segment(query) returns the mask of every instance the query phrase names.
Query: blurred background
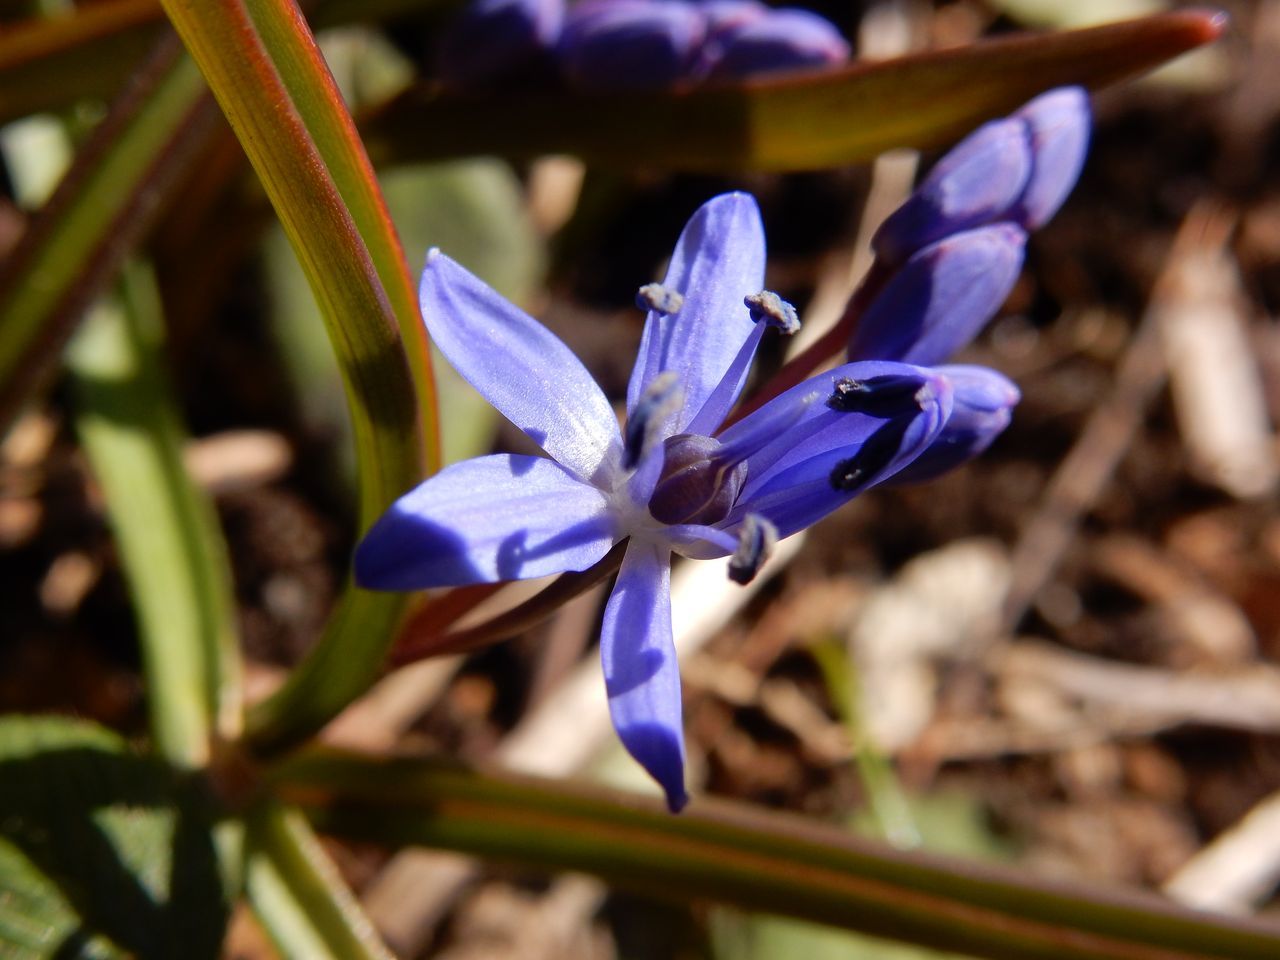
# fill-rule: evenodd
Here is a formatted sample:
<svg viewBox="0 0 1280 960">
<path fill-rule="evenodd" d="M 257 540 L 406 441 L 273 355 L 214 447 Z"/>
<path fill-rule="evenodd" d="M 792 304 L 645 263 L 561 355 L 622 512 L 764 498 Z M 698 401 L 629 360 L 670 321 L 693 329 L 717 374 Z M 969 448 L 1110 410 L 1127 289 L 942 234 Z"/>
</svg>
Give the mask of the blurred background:
<svg viewBox="0 0 1280 960">
<path fill-rule="evenodd" d="M 980 460 L 924 487 L 875 490 L 788 543 L 749 590 L 728 583 L 719 564 L 679 566 L 674 583 L 693 792 L 785 809 L 909 846 L 1022 864 L 1039 874 L 1158 889 L 1186 903 L 1234 911 L 1274 910 L 1280 857 L 1280 525 L 1276 499 L 1280 371 L 1280 2 L 1224 3 L 1233 21 L 1226 39 L 1143 80 L 1097 94 L 1095 139 L 1081 183 L 1056 219 L 1032 237 L 1022 277 L 998 318 L 962 359 L 1000 368 L 1024 391 L 1011 427 Z M 156 227 L 148 248 L 167 317 L 165 356 L 190 434 L 186 463 L 215 500 L 231 556 L 251 696 L 270 690 L 317 636 L 345 574 L 354 537 L 351 452 L 336 372 L 308 286 L 224 129 Z M 768 286 L 794 302 L 813 331 L 834 320 L 867 263 L 866 238 L 934 158 L 900 150 L 869 166 L 801 175 L 718 177 L 590 169 L 565 156 L 512 164 L 492 157 L 386 169 L 382 183 L 412 265 L 437 245 L 545 322 L 579 354 L 614 399 L 621 399 L 644 317 L 632 304 L 636 286 L 657 276 L 686 217 L 713 193 L 746 188 L 761 201 L 770 248 Z M 133 613 L 100 496 L 75 438 L 68 386 L 60 381 L 23 412 L 0 446 L 0 712 L 67 712 L 140 736 L 146 723 Z M 612 893 L 589 879 L 520 873 L 435 853 L 400 854 L 335 843 L 329 849 L 392 946 L 405 958 L 873 958 L 928 954 L 700 904 L 679 908 Z M 424 661 L 389 677 L 326 732 L 332 743 L 455 756 L 469 762 L 651 789 L 611 738 L 593 649 L 606 583 L 523 636 L 472 655 Z M 955 46 L 1015 29 L 1065 27 L 1165 10 L 1156 0 L 1092 3 L 1056 0 L 804 4 L 835 21 L 863 59 Z M 332 68 L 356 113 L 433 69 L 432 18 L 407 11 L 381 25 L 334 28 L 319 35 Z M 19 120 L 0 130 L 5 165 L 0 250 L 25 229 L 31 172 L 59 169 L 47 129 L 68 116 Z M 439 364 L 447 461 L 527 443 Z M 270 948 L 247 915 L 236 914 L 228 956 L 270 956 Z M 520 585 L 500 592 L 476 618 L 528 594 Z M 759 361 L 758 380 L 785 360 L 775 342 Z M 103 107 L 86 101 L 70 119 L 88 126 Z"/>
</svg>

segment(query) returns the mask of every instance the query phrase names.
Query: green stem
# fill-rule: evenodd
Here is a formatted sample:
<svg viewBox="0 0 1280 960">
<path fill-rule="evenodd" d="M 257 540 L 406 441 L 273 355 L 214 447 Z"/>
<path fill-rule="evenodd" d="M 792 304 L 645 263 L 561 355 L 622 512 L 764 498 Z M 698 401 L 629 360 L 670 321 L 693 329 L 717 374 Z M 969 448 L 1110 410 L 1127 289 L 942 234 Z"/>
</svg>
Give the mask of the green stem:
<svg viewBox="0 0 1280 960">
<path fill-rule="evenodd" d="M 283 956 L 323 960 L 393 960 L 318 842 L 303 816 L 270 801 L 249 814 L 245 838 L 246 891 L 251 905 Z"/>
<path fill-rule="evenodd" d="M 594 873 L 622 887 L 684 902 L 703 899 L 811 920 L 942 949 L 1010 960 L 1161 960 L 1269 960 L 1280 955 L 1280 925 L 1193 912 L 1148 895 L 1053 883 L 1010 869 L 888 848 L 835 829 L 722 803 L 700 802 L 679 816 L 668 815 L 654 803 L 560 783 L 480 775 L 419 760 L 313 751 L 287 760 L 271 774 L 280 796 L 299 805 L 320 829 L 363 840 L 441 847 L 506 861 Z"/>
</svg>

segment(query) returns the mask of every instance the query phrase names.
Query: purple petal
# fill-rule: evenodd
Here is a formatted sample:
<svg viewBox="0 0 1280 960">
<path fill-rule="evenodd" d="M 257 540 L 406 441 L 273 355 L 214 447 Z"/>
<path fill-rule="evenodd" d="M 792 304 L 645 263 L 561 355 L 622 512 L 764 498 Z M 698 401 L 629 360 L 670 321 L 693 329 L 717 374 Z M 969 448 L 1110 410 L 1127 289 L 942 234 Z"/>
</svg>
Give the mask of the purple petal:
<svg viewBox="0 0 1280 960">
<path fill-rule="evenodd" d="M 621 440 L 615 415 L 603 392 L 575 355 L 557 337 L 447 256 L 435 250 L 429 253 L 420 288 L 420 304 L 430 336 L 451 365 L 497 409 L 564 466 L 588 482 L 606 460 L 619 456 Z"/>
<path fill-rule="evenodd" d="M 718 526 L 728 528 L 742 521 L 748 513 L 758 513 L 773 522 L 782 538 L 803 529 L 870 487 L 887 480 L 923 453 L 945 424 L 952 410 L 951 386 L 945 378 L 926 368 L 892 365 L 926 379 L 927 386 L 920 395 L 920 408 L 915 414 L 883 419 L 859 413 L 840 413 L 827 409 L 815 416 L 809 426 L 814 432 L 761 470 L 749 459 L 748 480 L 729 518 Z M 838 376 L 864 377 L 869 368 L 888 365 L 848 364 L 832 372 Z M 842 469 L 857 467 L 857 476 L 849 472 L 841 485 L 832 478 Z"/>
<path fill-rule="evenodd" d="M 740 347 L 737 354 L 714 389 L 703 404 L 701 409 L 684 428 L 686 432 L 703 435 L 710 435 L 718 428 L 735 404 L 749 371 L 761 339 L 768 326 L 766 322 L 755 322 L 754 327 Z"/>
<path fill-rule="evenodd" d="M 859 443 L 882 423 L 881 418 L 835 410 L 828 403 L 839 381 L 846 378 L 863 381 L 881 377 L 912 376 L 931 381 L 936 378 L 931 370 L 891 361 L 861 361 L 846 364 L 812 377 L 775 397 L 716 437 L 724 451 L 745 459 L 748 465 L 748 477 L 739 499 L 749 496 L 777 469 L 796 463 L 827 448 L 830 442 L 825 436 L 831 429 L 838 429 L 845 442 Z"/>
<path fill-rule="evenodd" d="M 445 31 L 441 39 L 439 66 L 442 79 L 452 86 L 469 87 L 508 75 L 528 65 L 552 47 L 559 35 L 564 16 L 564 0 L 471 0 Z"/>
<path fill-rule="evenodd" d="M 605 555 L 616 539 L 615 521 L 604 494 L 545 457 L 494 455 L 465 461 L 449 466 L 396 501 L 367 533 L 355 550 L 354 569 L 357 583 L 369 589 L 404 590 L 528 578 L 586 569 Z"/>
<path fill-rule="evenodd" d="M 647 0 L 586 0 L 569 9 L 558 49 L 558 56 L 562 70 L 570 83 L 585 89 L 663 89 L 692 76 L 707 25 L 695 5 L 674 0 L 658 3 Z"/>
<path fill-rule="evenodd" d="M 707 51 L 708 67 L 712 78 L 738 78 L 796 69 L 822 67 L 843 63 L 849 59 L 850 47 L 835 26 L 824 18 L 807 10 L 785 9 L 769 11 L 767 16 L 749 19 L 734 29 L 721 32 L 716 38 L 715 49 Z"/>
<path fill-rule="evenodd" d="M 628 546 L 616 583 L 605 610 L 601 638 L 601 654 L 612 721 L 625 748 L 665 790 L 669 808 L 676 813 L 688 800 L 684 784 L 684 750 L 680 680 L 672 632 L 670 601 L 670 555 L 665 546 L 633 540 Z"/>
<path fill-rule="evenodd" d="M 878 257 L 890 263 L 901 263 L 921 248 L 956 232 L 1007 218 L 1025 191 L 1032 168 L 1032 159 L 1024 120 L 1004 119 L 984 124 L 946 154 L 900 208 L 888 217 L 873 236 L 872 246 Z"/>
<path fill-rule="evenodd" d="M 1014 383 L 995 370 L 978 366 L 957 365 L 934 368 L 951 383 L 954 398 L 952 413 L 942 431 L 919 457 L 894 476 L 890 482 L 895 485 L 921 482 L 935 478 L 985 451 L 1010 422 L 1013 407 L 1020 401 L 1020 392 Z"/>
<path fill-rule="evenodd" d="M 1091 113 L 1088 94 L 1081 87 L 1065 87 L 1050 91 L 1030 101 L 1012 116 L 1027 125 L 1032 159 L 1031 175 L 1014 216 L 1028 230 L 1037 229 L 1049 220 L 1060 207 L 1076 183 L 1084 163 L 1090 139 Z"/>
<path fill-rule="evenodd" d="M 859 319 L 847 352 L 851 359 L 886 359 L 926 365 L 942 362 L 973 339 L 1001 306 L 1019 275 L 1026 239 L 1025 233 L 1013 223 L 1003 223 L 955 234 L 917 251 L 891 278 Z"/>
<path fill-rule="evenodd" d="M 763 288 L 765 249 L 763 226 L 755 199 L 744 193 L 730 193 L 713 198 L 696 211 L 680 235 L 662 285 L 683 295 L 683 306 L 673 314 L 649 313 L 628 389 L 628 414 L 632 412 L 648 384 L 661 372 L 675 371 L 685 395 L 685 405 L 670 427 L 672 433 L 683 432 L 707 402 L 726 375 L 755 326 L 742 298 Z M 732 405 L 746 380 L 745 366 L 727 391 L 717 392 L 717 403 Z"/>
</svg>

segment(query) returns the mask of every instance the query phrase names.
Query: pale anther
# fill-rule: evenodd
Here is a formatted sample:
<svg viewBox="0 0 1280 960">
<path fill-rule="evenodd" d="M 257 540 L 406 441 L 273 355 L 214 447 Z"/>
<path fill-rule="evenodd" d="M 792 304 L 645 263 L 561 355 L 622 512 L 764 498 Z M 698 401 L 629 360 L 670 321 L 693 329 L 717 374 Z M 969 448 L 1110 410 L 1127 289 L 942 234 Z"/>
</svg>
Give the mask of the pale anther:
<svg viewBox="0 0 1280 960">
<path fill-rule="evenodd" d="M 750 311 L 751 318 L 755 323 L 764 322 L 787 335 L 792 335 L 800 329 L 799 316 L 794 306 L 772 291 L 763 290 L 758 293 L 746 296 L 743 301 Z"/>
<path fill-rule="evenodd" d="M 675 290 L 658 283 L 649 283 L 639 288 L 636 295 L 636 304 L 641 309 L 648 310 L 663 314 L 672 314 L 678 312 L 683 305 L 684 299 L 682 294 Z"/>
</svg>

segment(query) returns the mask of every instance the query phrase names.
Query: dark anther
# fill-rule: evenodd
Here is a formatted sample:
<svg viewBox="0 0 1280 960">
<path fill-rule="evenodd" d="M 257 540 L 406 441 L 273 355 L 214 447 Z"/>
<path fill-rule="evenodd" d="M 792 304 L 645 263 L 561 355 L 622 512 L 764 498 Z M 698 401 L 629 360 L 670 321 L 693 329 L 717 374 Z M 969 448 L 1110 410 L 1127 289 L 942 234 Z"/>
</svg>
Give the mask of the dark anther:
<svg viewBox="0 0 1280 960">
<path fill-rule="evenodd" d="M 923 408 L 920 393 L 926 382 L 923 377 L 910 375 L 884 375 L 865 379 L 841 378 L 835 382 L 833 392 L 826 401 L 827 406 L 836 411 L 862 413 L 881 418 L 887 418 L 915 413 Z"/>
<path fill-rule="evenodd" d="M 640 287 L 636 296 L 636 304 L 640 309 L 649 310 L 664 314 L 672 314 L 680 310 L 684 301 L 683 296 L 677 291 L 657 283 L 651 283 Z"/>
<path fill-rule="evenodd" d="M 876 477 L 891 464 L 900 451 L 901 445 L 911 421 L 912 417 L 900 417 L 889 421 L 869 436 L 855 455 L 836 464 L 828 477 L 833 489 L 845 492 L 854 492 Z"/>
<path fill-rule="evenodd" d="M 676 374 L 669 371 L 660 374 L 653 379 L 640 398 L 627 422 L 624 434 L 624 448 L 623 465 L 625 469 L 632 469 L 638 464 L 648 445 L 653 426 L 663 420 L 681 401 L 681 394 Z"/>
<path fill-rule="evenodd" d="M 737 548 L 729 560 L 728 575 L 731 580 L 742 585 L 749 583 L 756 575 L 763 564 L 767 559 L 778 539 L 778 530 L 772 522 L 758 514 L 751 513 L 746 515 L 739 532 L 739 540 Z"/>
<path fill-rule="evenodd" d="M 758 323 L 763 321 L 786 335 L 792 335 L 800 329 L 800 323 L 797 311 L 793 305 L 773 292 L 766 290 L 744 297 L 744 304 L 748 307 L 752 321 Z"/>
</svg>

